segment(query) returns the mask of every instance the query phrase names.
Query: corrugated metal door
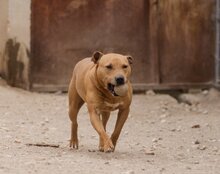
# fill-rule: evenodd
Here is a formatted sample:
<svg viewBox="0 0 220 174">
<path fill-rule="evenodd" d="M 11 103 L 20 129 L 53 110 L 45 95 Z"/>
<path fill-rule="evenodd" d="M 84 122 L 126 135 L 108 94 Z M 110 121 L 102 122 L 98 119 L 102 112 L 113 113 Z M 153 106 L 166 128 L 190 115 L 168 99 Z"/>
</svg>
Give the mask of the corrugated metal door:
<svg viewBox="0 0 220 174">
<path fill-rule="evenodd" d="M 32 0 L 32 52 L 33 56 L 32 79 L 33 86 L 53 84 L 59 86 L 68 84 L 73 68 L 77 61 L 85 57 L 91 56 L 95 50 L 100 50 L 105 53 L 110 52 L 115 52 L 123 54 L 130 54 L 135 58 L 132 80 L 133 83 L 142 83 L 140 84 L 154 83 L 155 76 L 154 69 L 155 68 L 153 60 L 149 56 L 149 1 L 141 0 L 102 0 L 104 1 L 96 0 Z"/>
<path fill-rule="evenodd" d="M 216 56 L 215 63 L 215 82 L 216 86 L 220 86 L 220 0 L 216 0 L 216 48 L 215 46 L 216 50 L 216 53 L 215 58 Z"/>
<path fill-rule="evenodd" d="M 215 10 L 215 0 L 186 0 L 159 0 L 157 6 L 158 4 L 158 41 L 159 63 L 159 73 L 161 85 L 169 86 L 199 85 L 211 84 L 214 80 L 214 69 L 215 36 L 215 22 L 214 18 Z"/>
<path fill-rule="evenodd" d="M 215 22 L 214 18 L 215 6 L 215 0 L 145 0 L 57 0 L 32 0 L 32 42 L 31 46 L 32 60 L 31 76 L 33 87 L 36 88 L 40 86 L 44 87 L 50 85 L 55 87 L 55 90 L 61 87 L 67 88 L 72 72 L 73 68 L 77 61 L 85 57 L 91 56 L 96 49 L 105 52 L 117 52 L 123 54 L 129 54 L 133 56 L 135 60 L 132 79 L 133 85 L 140 89 L 153 88 L 178 88 L 194 86 L 202 86 L 213 83 L 215 69 L 214 65 L 215 33 Z"/>
</svg>

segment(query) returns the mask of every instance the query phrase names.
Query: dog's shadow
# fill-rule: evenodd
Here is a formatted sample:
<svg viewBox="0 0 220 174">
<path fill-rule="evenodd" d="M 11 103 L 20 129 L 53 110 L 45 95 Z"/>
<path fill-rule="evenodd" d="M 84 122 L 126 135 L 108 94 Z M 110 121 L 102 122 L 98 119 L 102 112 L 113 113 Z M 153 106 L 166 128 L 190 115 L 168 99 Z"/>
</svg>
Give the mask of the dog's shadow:
<svg viewBox="0 0 220 174">
<path fill-rule="evenodd" d="M 132 150 L 126 149 L 117 149 L 113 152 L 108 153 L 102 152 L 101 152 L 94 147 L 94 148 L 83 146 L 84 147 L 79 147 L 81 148 L 77 150 L 73 150 L 75 149 L 69 150 L 73 153 L 81 153 L 84 157 L 86 156 L 90 159 L 99 160 L 101 159 L 105 161 L 116 160 L 120 160 L 135 159 L 135 158 L 139 159 L 141 157 L 139 156 L 144 156 L 144 153 L 140 152 L 142 151 L 137 151 L 133 149 Z"/>
</svg>

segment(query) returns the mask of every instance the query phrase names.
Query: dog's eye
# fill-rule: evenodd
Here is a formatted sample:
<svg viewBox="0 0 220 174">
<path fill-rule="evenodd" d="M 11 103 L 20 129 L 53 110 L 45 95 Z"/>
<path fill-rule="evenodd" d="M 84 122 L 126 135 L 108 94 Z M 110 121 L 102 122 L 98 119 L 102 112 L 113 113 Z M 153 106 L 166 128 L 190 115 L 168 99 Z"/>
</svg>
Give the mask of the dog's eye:
<svg viewBox="0 0 220 174">
<path fill-rule="evenodd" d="M 106 68 L 110 70 L 113 68 L 111 64 L 109 65 L 107 65 Z"/>
<path fill-rule="evenodd" d="M 129 66 L 127 65 L 123 65 L 122 68 L 125 69 Z"/>
</svg>

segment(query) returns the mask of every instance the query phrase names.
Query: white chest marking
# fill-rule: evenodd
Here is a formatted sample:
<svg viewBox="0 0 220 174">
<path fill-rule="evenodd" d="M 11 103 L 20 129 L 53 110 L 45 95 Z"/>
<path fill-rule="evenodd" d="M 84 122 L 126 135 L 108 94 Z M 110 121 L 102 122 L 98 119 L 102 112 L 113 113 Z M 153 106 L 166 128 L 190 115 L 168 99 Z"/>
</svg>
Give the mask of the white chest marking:
<svg viewBox="0 0 220 174">
<path fill-rule="evenodd" d="M 123 104 L 123 102 L 115 103 L 113 103 L 113 104 L 105 101 L 104 103 L 106 106 L 111 108 L 114 109 L 118 108 L 119 106 Z"/>
</svg>

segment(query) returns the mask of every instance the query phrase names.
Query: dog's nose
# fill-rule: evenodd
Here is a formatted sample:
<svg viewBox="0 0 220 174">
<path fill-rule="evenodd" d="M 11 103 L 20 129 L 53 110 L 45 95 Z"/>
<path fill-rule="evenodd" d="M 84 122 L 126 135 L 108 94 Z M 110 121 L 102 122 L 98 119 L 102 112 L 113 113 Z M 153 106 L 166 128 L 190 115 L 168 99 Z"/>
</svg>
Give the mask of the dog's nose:
<svg viewBox="0 0 220 174">
<path fill-rule="evenodd" d="M 117 85 L 122 85 L 126 82 L 125 81 L 123 76 L 119 76 L 115 78 Z"/>
</svg>

